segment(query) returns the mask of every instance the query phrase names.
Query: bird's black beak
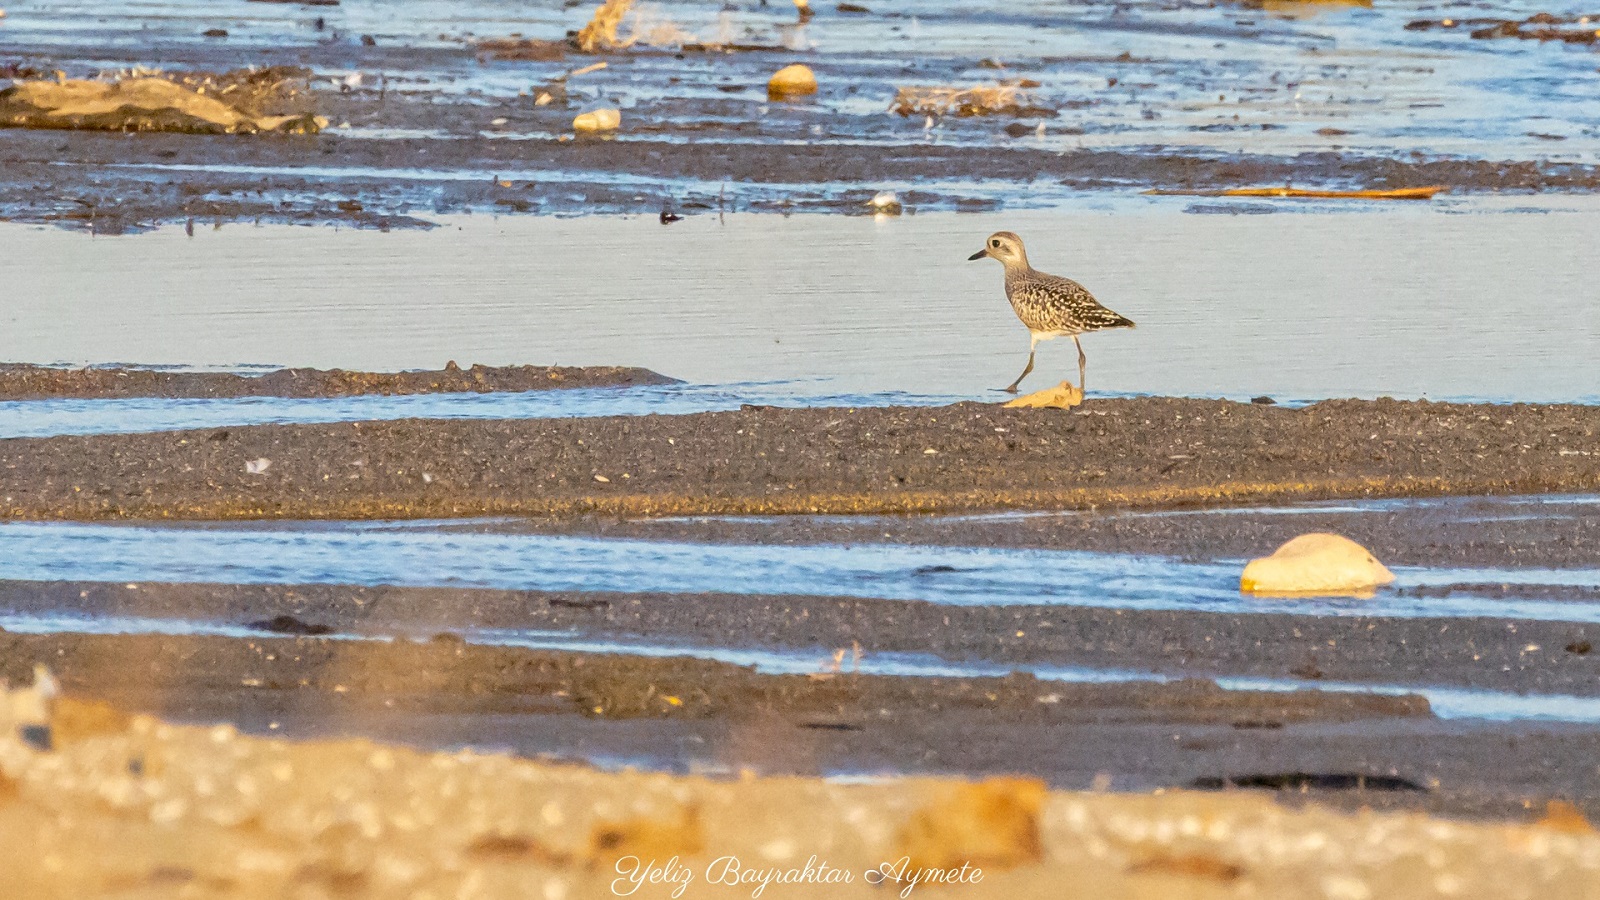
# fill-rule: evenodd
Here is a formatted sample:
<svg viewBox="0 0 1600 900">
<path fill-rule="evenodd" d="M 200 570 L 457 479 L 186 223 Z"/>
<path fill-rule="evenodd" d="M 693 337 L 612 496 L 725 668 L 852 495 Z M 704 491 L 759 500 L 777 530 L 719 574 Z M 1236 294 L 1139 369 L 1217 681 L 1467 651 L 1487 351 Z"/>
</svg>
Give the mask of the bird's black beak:
<svg viewBox="0 0 1600 900">
<path fill-rule="evenodd" d="M 969 261 L 977 260 L 989 256 L 987 249 L 982 249 L 968 257 Z"/>
</svg>

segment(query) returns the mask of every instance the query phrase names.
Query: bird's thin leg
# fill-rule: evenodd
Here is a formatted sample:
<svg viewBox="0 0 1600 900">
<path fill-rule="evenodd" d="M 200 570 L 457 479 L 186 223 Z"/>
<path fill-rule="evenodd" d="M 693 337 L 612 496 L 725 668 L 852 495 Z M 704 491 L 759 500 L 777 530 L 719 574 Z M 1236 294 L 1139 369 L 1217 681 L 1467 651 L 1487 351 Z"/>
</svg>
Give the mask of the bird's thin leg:
<svg viewBox="0 0 1600 900">
<path fill-rule="evenodd" d="M 1078 362 L 1080 373 L 1080 377 L 1079 388 L 1080 392 L 1086 392 L 1085 372 L 1086 368 L 1086 357 L 1082 348 L 1078 336 L 1074 334 L 1073 339 L 1078 351 Z"/>
<path fill-rule="evenodd" d="M 1034 368 L 1034 361 L 1038 340 L 1036 337 L 1031 339 L 1030 348 L 1030 354 L 1026 367 L 1016 380 L 1003 391 L 1016 394 L 1020 384 Z"/>
</svg>

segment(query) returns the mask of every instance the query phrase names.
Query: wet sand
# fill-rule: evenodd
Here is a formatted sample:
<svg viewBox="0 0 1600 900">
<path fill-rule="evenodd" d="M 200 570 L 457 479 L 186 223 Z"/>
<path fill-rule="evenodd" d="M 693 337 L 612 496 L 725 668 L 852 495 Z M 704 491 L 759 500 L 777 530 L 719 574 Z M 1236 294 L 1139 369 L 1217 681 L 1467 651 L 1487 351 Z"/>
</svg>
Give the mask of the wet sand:
<svg viewBox="0 0 1600 900">
<path fill-rule="evenodd" d="M 785 595 L 780 584 L 768 595 L 516 591 L 323 585 L 114 584 L 70 582 L 0 582 L 0 611 L 18 614 L 169 619 L 255 628 L 264 639 L 274 634 L 265 624 L 284 616 L 283 627 L 372 636 L 466 634 L 482 629 L 507 629 L 574 640 L 682 648 L 685 655 L 707 647 L 787 651 L 826 660 L 836 648 L 857 647 L 868 659 L 883 654 L 927 654 L 946 660 L 1022 666 L 1081 667 L 1184 677 L 1250 676 L 1299 681 L 1426 685 L 1525 693 L 1600 696 L 1600 627 L 1591 624 L 1488 617 L 1315 616 L 1274 612 L 1266 599 L 1256 614 L 1102 608 L 1059 605 L 956 606 L 912 600 Z"/>
<path fill-rule="evenodd" d="M 257 140 L 197 135 L 141 135 L 135 142 L 116 135 L 71 132 L 11 133 L 0 173 L 0 218 L 118 234 L 186 220 L 208 227 L 239 221 L 345 225 L 374 228 L 428 228 L 438 214 L 656 214 L 666 207 L 687 215 L 714 215 L 719 211 L 868 213 L 878 185 L 923 182 L 929 186 L 901 194 L 902 202 L 925 210 L 986 211 L 1020 204 L 999 197 L 1066 200 L 1073 191 L 1143 188 L 1204 191 L 1249 185 L 1312 184 L 1344 189 L 1446 186 L 1454 193 L 1593 191 L 1600 188 L 1600 167 L 1557 162 L 1383 159 L 1335 152 L 1282 156 L 1055 149 L 820 145 L 783 146 L 780 162 L 771 146 L 733 142 L 718 145 L 662 140 L 556 142 L 488 139 L 359 141 L 332 135 Z M 571 175 L 555 182 L 528 174 L 554 171 Z M 63 155 L 77 162 L 70 171 L 56 164 Z M 486 173 L 482 178 L 457 177 L 457 171 Z M 98 176 L 87 181 L 80 172 L 85 166 Z M 394 128 L 416 127 L 402 117 Z"/>
<path fill-rule="evenodd" d="M 682 772 L 733 772 L 745 769 L 770 774 L 893 773 L 1028 774 L 1060 787 L 1087 788 L 1099 778 L 1122 790 L 1215 785 L 1259 776 L 1288 789 L 1287 797 L 1366 806 L 1420 808 L 1457 815 L 1523 818 L 1550 798 L 1569 798 L 1600 811 L 1600 777 L 1588 762 L 1600 747 L 1600 728 L 1554 724 L 1447 722 L 1434 719 L 1420 697 L 1342 693 L 1226 691 L 1203 679 L 1173 683 L 1066 684 L 1017 675 L 1001 678 L 902 678 L 820 670 L 814 675 L 762 675 L 745 668 L 697 659 L 566 653 L 471 645 L 449 636 L 395 643 L 271 637 L 248 641 L 214 637 L 31 635 L 0 634 L 0 658 L 12 683 L 26 682 L 31 661 L 47 659 L 65 690 L 124 708 L 197 723 L 228 721 L 249 732 L 292 737 L 362 736 L 427 748 L 497 750 L 550 759 L 606 760 Z M 1543 760 L 1540 767 L 1502 767 L 1495 763 L 1509 745 Z"/>
<path fill-rule="evenodd" d="M 1338 400 L 1292 409 L 1219 401 L 1151 397 L 1094 400 L 1074 411 L 1018 410 L 968 403 L 936 408 L 828 409 L 761 408 L 695 415 L 482 422 L 410 420 L 374 423 L 262 426 L 201 432 L 22 439 L 0 441 L 0 512 L 12 519 L 124 519 L 405 518 L 512 514 L 528 516 L 932 512 L 1014 509 L 1166 508 L 1308 499 L 1592 491 L 1600 484 L 1600 408 L 1572 405 L 1490 405 Z M 270 470 L 253 475 L 246 463 L 268 459 Z"/>
<path fill-rule="evenodd" d="M 1389 565 L 1462 568 L 1586 568 L 1596 565 L 1595 547 L 1600 544 L 1600 516 L 1593 495 L 1459 496 L 1425 499 L 1300 502 L 1285 505 L 1193 508 L 1169 510 L 1105 509 L 1056 512 L 1017 511 L 933 516 L 690 516 L 649 519 L 596 516 L 508 520 L 475 527 L 500 531 L 585 534 L 608 538 L 772 545 L 850 544 L 1021 548 L 1162 556 L 1201 561 L 1253 558 L 1306 532 L 1322 531 L 1343 534 L 1372 550 Z M 1448 596 L 1450 591 L 1471 590 L 1496 595 L 1577 600 L 1600 599 L 1593 588 L 1570 585 L 1510 586 L 1471 576 L 1456 585 L 1415 586 L 1417 596 Z"/>
<path fill-rule="evenodd" d="M 1521 693 L 1594 696 L 1600 635 L 1591 625 L 1502 619 L 1421 619 L 1142 611 L 1051 606 L 949 607 L 914 601 L 817 597 L 576 593 L 342 586 L 8 583 L 0 586 L 0 606 L 10 613 L 189 620 L 253 630 L 257 637 L 0 633 L 0 675 L 18 684 L 35 662 L 46 661 L 70 690 L 186 722 L 227 722 L 260 734 L 367 737 L 429 748 L 467 747 L 682 772 L 757 771 L 805 774 L 852 772 L 1028 774 L 1062 787 L 1085 788 L 1103 776 L 1122 791 L 1209 784 L 1208 779 L 1307 774 L 1398 779 L 1397 786 L 1356 791 L 1336 778 L 1309 792 L 1333 803 L 1424 808 L 1454 815 L 1517 817 L 1558 797 L 1600 812 L 1600 727 L 1581 722 L 1437 720 L 1421 696 L 1315 689 L 1318 682 L 1365 684 L 1388 691 L 1397 683 Z M 855 675 L 856 653 L 870 664 L 885 654 L 927 654 L 955 662 L 1160 673 L 1185 681 L 1090 683 L 1010 677 Z M 772 674 L 696 657 L 697 647 L 768 650 L 815 658 L 812 674 Z M 488 628 L 615 647 L 616 652 L 572 652 L 476 643 Z M 1300 691 L 1219 690 L 1211 676 L 1289 679 L 1308 686 Z M 1541 766 L 1506 768 L 1495 763 L 1508 746 L 1541 759 Z M 284 636 L 294 630 L 398 639 L 394 641 Z M 629 655 L 634 644 L 681 649 L 681 656 Z"/>
<path fill-rule="evenodd" d="M 275 369 L 252 375 L 227 372 L 190 372 L 128 367 L 91 367 L 70 369 L 19 364 L 0 364 L 0 401 L 69 398 L 148 398 L 337 397 L 374 394 L 463 393 L 507 392 L 590 387 L 619 387 L 670 384 L 676 381 L 645 369 L 628 367 L 492 366 L 473 365 L 464 369 L 451 362 L 443 370 L 382 373 L 301 368 Z"/>
</svg>

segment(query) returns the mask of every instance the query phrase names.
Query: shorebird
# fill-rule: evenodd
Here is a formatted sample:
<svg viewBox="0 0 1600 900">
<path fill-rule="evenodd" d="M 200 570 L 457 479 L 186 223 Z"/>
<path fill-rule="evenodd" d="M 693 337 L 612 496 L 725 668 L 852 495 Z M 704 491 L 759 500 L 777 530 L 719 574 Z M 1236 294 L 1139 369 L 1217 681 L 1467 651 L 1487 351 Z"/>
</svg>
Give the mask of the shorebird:
<svg viewBox="0 0 1600 900">
<path fill-rule="evenodd" d="M 1070 279 L 1037 271 L 1029 264 L 1022 239 L 1012 232 L 997 232 L 989 237 L 984 248 L 968 258 L 974 261 L 988 256 L 1003 263 L 1005 292 L 1016 315 L 1029 330 L 1031 339 L 1029 359 L 1023 372 L 1005 391 L 1016 394 L 1021 381 L 1033 370 L 1036 349 L 1039 341 L 1071 335 L 1077 348 L 1080 377 L 1079 390 L 1084 390 L 1086 358 L 1078 336 L 1084 333 L 1122 327 L 1132 328 L 1136 323 L 1103 306 L 1079 283 Z"/>
</svg>

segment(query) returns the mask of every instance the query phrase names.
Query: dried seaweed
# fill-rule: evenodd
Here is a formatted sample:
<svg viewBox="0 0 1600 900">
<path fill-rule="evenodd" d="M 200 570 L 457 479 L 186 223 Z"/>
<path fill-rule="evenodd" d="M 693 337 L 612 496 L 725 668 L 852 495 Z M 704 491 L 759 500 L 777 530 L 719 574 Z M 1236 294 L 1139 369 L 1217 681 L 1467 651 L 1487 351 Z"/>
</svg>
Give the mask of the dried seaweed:
<svg viewBox="0 0 1600 900">
<path fill-rule="evenodd" d="M 1023 88 L 1037 87 L 1037 82 L 1025 81 L 1012 81 L 994 85 L 959 88 L 947 86 L 910 86 L 898 88 L 890 110 L 904 116 L 919 115 L 964 117 L 998 115 L 1025 116 L 1055 116 L 1055 110 L 1033 104 Z"/>
<path fill-rule="evenodd" d="M 1356 199 L 1397 200 L 1429 200 L 1437 193 L 1447 190 L 1447 186 L 1436 185 L 1419 187 L 1372 190 L 1350 190 L 1301 189 L 1289 187 L 1258 187 L 1203 191 L 1154 189 L 1143 192 L 1148 195 L 1214 196 L 1237 197 Z"/>
<path fill-rule="evenodd" d="M 596 10 L 591 19 L 577 34 L 574 41 L 578 50 L 585 53 L 593 53 L 608 50 L 618 49 L 626 45 L 618 39 L 618 29 L 632 4 L 633 0 L 605 0 Z"/>
</svg>

